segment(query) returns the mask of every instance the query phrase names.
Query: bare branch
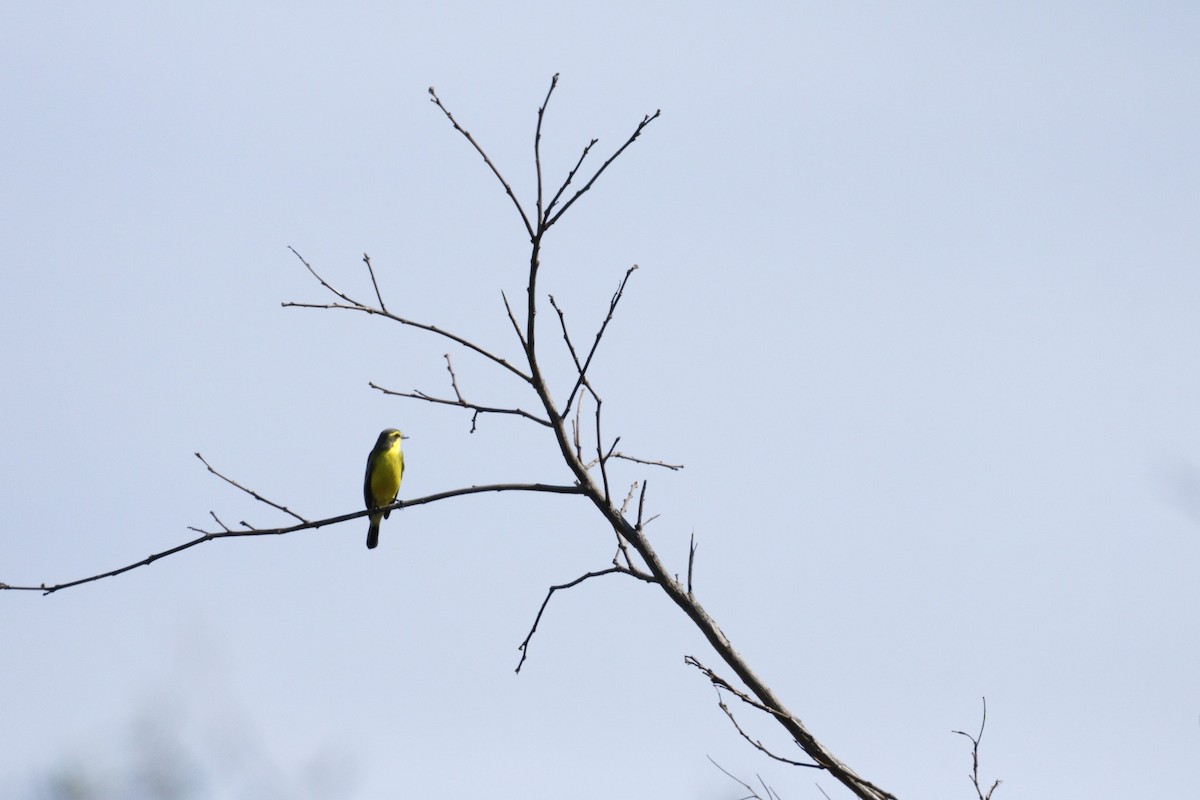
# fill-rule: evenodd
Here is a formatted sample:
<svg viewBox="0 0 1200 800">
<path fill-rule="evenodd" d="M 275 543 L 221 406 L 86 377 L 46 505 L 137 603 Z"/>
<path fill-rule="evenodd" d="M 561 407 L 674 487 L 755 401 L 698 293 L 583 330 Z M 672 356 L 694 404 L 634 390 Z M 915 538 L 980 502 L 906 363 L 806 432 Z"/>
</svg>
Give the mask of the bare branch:
<svg viewBox="0 0 1200 800">
<path fill-rule="evenodd" d="M 546 208 L 546 216 L 554 208 L 564 192 L 570 185 L 575 175 L 592 148 L 598 141 L 598 139 L 592 139 L 584 148 L 575 166 L 570 171 L 566 179 Z"/>
<path fill-rule="evenodd" d="M 419 391 L 407 392 L 391 390 L 378 385 L 373 382 L 368 382 L 370 387 L 379 391 L 386 395 L 422 400 L 431 403 L 466 408 L 479 414 L 483 413 L 502 414 L 521 416 L 546 427 L 552 427 L 550 422 L 530 412 L 517 408 L 505 408 L 484 406 L 468 402 L 460 398 L 454 400 L 435 397 Z"/>
<path fill-rule="evenodd" d="M 534 147 L 537 191 L 537 221 L 540 228 L 543 221 L 543 182 L 540 152 L 541 132 L 545 110 L 548 105 L 551 96 L 558 82 L 559 75 L 557 72 L 552 79 L 543 104 L 538 108 Z"/>
<path fill-rule="evenodd" d="M 587 372 L 607 326 L 612 320 L 615 310 L 621 299 L 627 283 L 632 273 L 638 269 L 638 265 L 634 264 L 627 270 L 616 291 L 610 300 L 608 312 L 597 333 L 591 348 L 581 368 L 576 360 L 578 377 L 563 409 L 569 409 L 576 393 L 585 382 Z"/>
<path fill-rule="evenodd" d="M 814 763 L 796 761 L 777 755 L 764 746 L 760 740 L 752 739 L 741 727 L 726 703 L 722 700 L 718 689 L 719 707 L 727 716 L 739 734 L 754 747 L 772 759 L 794 766 L 818 769 L 825 769 L 822 765 Z"/>
<path fill-rule="evenodd" d="M 615 564 L 613 567 L 598 571 L 586 573 L 568 583 L 551 586 L 536 616 L 530 631 L 518 648 L 522 653 L 521 657 L 515 671 L 519 673 L 528 655 L 528 647 L 537 629 L 541 619 L 551 599 L 555 592 L 572 588 L 590 579 L 611 574 L 624 574 L 649 583 L 657 582 L 654 577 L 636 570 L 620 566 Z"/>
<path fill-rule="evenodd" d="M 371 261 L 369 255 L 364 252 L 363 256 L 363 260 L 368 269 L 380 308 L 382 311 L 386 312 L 386 307 L 381 295 Z"/>
<path fill-rule="evenodd" d="M 193 453 L 205 466 L 210 473 L 240 490 L 248 494 L 255 499 L 293 517 L 300 522 L 303 523 L 309 522 L 305 518 L 295 513 L 286 507 L 276 503 L 245 487 L 214 469 L 204 458 L 199 452 Z"/>
<path fill-rule="evenodd" d="M 451 113 L 444 105 L 436 93 L 435 88 L 431 86 L 428 90 L 432 100 L 445 115 L 455 129 L 465 137 L 484 160 L 504 189 L 517 209 L 528 235 L 532 238 L 534 237 L 534 229 L 529 219 L 511 187 L 493 163 L 490 158 L 469 132 L 460 125 Z"/>
<path fill-rule="evenodd" d="M 735 776 L 716 762 L 710 755 L 705 757 L 720 771 L 746 789 L 750 794 L 738 799 L 741 800 L 764 800 L 751 785 L 740 779 Z"/>
<path fill-rule="evenodd" d="M 662 109 L 655 111 L 653 115 L 646 115 L 629 138 L 597 171 L 588 182 L 571 197 L 557 213 L 547 219 L 544 225 L 544 229 L 548 229 L 559 220 L 566 211 L 584 194 L 591 188 L 603 172 L 639 137 L 641 133 L 651 122 L 659 117 Z M 585 148 L 584 155 L 588 152 Z"/>
<path fill-rule="evenodd" d="M 985 793 L 981 786 L 979 778 L 979 748 L 986 724 L 986 698 L 983 698 L 983 709 L 980 729 L 978 734 L 974 735 L 961 731 L 951 731 L 972 741 L 972 772 L 969 776 L 977 793 L 978 800 L 991 800 L 993 793 L 1002 782 L 998 778 Z"/>
<path fill-rule="evenodd" d="M 307 260 L 303 258 L 295 248 L 289 245 L 288 248 L 301 262 L 306 268 L 318 281 L 321 285 L 336 296 L 349 303 L 353 307 L 364 307 L 360 303 L 334 287 L 325 280 L 312 266 Z"/>
<path fill-rule="evenodd" d="M 479 354 L 510 371 L 527 383 L 531 383 L 531 377 L 505 359 L 464 338 L 439 327 L 398 316 L 383 309 L 376 309 L 354 300 L 331 285 L 293 248 L 289 248 L 312 275 L 327 289 L 344 300 L 348 305 L 337 303 L 322 304 L 293 302 L 282 302 L 282 308 L 330 309 L 349 310 L 379 316 L 407 326 L 414 327 L 443 337 Z"/>
<path fill-rule="evenodd" d="M 605 460 L 602 453 L 601 413 L 602 409 L 602 403 L 599 398 L 596 398 L 595 418 L 596 450 L 598 460 L 602 479 L 604 494 L 604 501 L 607 506 L 611 504 L 609 485 Z"/>
<path fill-rule="evenodd" d="M 43 583 L 36 585 L 12 585 L 0 582 L 0 590 L 25 591 L 38 591 L 47 594 L 122 574 L 191 548 L 210 540 L 256 536 L 285 535 L 304 530 L 320 528 L 367 516 L 373 511 L 366 509 L 325 519 L 309 521 L 285 527 L 262 529 L 230 530 L 213 515 L 223 530 L 215 532 L 208 532 L 195 528 L 189 528 L 201 534 L 199 537 L 138 561 L 110 571 L 71 581 L 50 585 Z M 379 510 L 391 510 L 426 504 L 460 496 L 491 492 L 517 491 L 562 494 L 584 494 L 584 489 L 578 485 L 530 484 L 507 483 L 474 486 L 450 490 L 405 501 L 398 501 Z"/>
<path fill-rule="evenodd" d="M 566 326 L 564 313 L 557 303 L 553 295 L 549 295 L 548 298 L 551 305 L 557 313 L 564 340 L 575 365 L 577 372 L 582 373 L 583 369 L 571 340 Z"/>
<path fill-rule="evenodd" d="M 694 563 L 697 546 L 693 530 L 690 538 L 690 542 L 687 575 L 687 595 L 693 596 L 693 573 Z"/>
<path fill-rule="evenodd" d="M 512 324 L 514 329 L 523 349 L 527 347 L 526 341 L 509 303 L 506 294 L 502 291 L 502 296 L 509 320 Z"/>
<path fill-rule="evenodd" d="M 447 364 L 447 368 L 450 375 L 452 387 L 460 405 L 467 405 L 458 387 L 456 378 L 451 361 L 450 356 L 447 352 L 444 356 Z"/>
<path fill-rule="evenodd" d="M 672 464 L 657 460 L 652 460 L 644 459 L 627 455 L 620 452 L 611 452 L 610 457 L 629 461 L 645 465 L 658 466 L 674 471 L 683 470 L 684 464 Z"/>
<path fill-rule="evenodd" d="M 648 479 L 643 482 L 639 499 L 637 519 L 635 530 L 640 533 L 644 528 L 643 520 L 644 504 L 646 493 L 648 486 Z"/>
</svg>

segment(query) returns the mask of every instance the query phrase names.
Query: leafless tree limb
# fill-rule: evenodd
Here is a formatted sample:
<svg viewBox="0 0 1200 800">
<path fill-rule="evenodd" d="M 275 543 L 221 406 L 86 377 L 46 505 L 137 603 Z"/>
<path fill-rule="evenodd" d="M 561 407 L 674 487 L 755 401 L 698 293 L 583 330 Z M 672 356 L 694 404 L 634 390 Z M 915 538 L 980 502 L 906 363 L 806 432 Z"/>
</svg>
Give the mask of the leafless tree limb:
<svg viewBox="0 0 1200 800">
<path fill-rule="evenodd" d="M 795 766 L 819 769 L 824 769 L 821 765 L 813 763 L 795 761 L 779 755 L 771 751 L 759 740 L 751 738 L 740 725 L 720 694 L 720 690 L 718 688 L 718 705 L 726 715 L 737 731 L 744 739 L 761 752 L 773 759 L 790 765 Z"/>
<path fill-rule="evenodd" d="M 525 339 L 507 298 L 506 294 L 502 291 L 501 293 L 508 317 L 521 344 L 524 351 L 526 345 Z"/>
<path fill-rule="evenodd" d="M 621 299 L 628 281 L 633 272 L 638 269 L 638 265 L 634 264 L 626 272 L 611 300 L 607 314 L 595 336 L 592 346 L 582 366 L 579 366 L 578 357 L 575 361 L 578 373 L 578 377 L 560 416 L 564 416 L 569 410 L 576 394 L 585 381 L 587 371 L 590 366 L 605 331 L 612 318 Z M 573 347 L 571 356 L 575 356 Z M 566 331 L 564 322 L 564 337 Z"/>
<path fill-rule="evenodd" d="M 578 170 L 589 153 L 592 147 L 598 143 L 598 139 L 592 139 L 584 148 L 576 164 L 569 172 L 564 182 L 558 190 L 545 210 L 548 215 L 558 202 L 562 195 L 571 183 Z"/>
<path fill-rule="evenodd" d="M 293 512 L 289 509 L 266 498 L 254 491 L 245 487 L 224 475 L 211 466 L 199 452 L 193 453 L 204 465 L 209 472 L 217 477 L 249 495 L 258 501 L 268 505 L 291 516 L 302 523 L 308 523 L 307 519 Z"/>
<path fill-rule="evenodd" d="M 503 367 L 527 383 L 531 383 L 531 377 L 505 359 L 492 353 L 467 339 L 435 326 L 395 315 L 381 308 L 377 309 L 354 300 L 330 284 L 294 248 L 288 247 L 310 273 L 327 289 L 344 300 L 347 304 L 335 303 L 325 304 L 290 302 L 282 302 L 282 308 L 332 309 L 356 311 L 389 319 L 400 324 L 423 330 L 448 339 L 467 349 L 471 350 Z"/>
<path fill-rule="evenodd" d="M 250 528 L 246 530 L 231 530 L 213 514 L 209 512 L 221 527 L 222 531 L 204 531 L 198 528 L 189 528 L 201 536 L 133 563 L 105 572 L 79 579 L 48 585 L 44 582 L 38 585 L 13 585 L 0 582 L 0 590 L 25 591 L 38 591 L 47 594 L 122 574 L 212 540 L 257 536 L 286 535 L 309 529 L 317 529 L 367 516 L 372 510 L 363 510 L 324 519 L 306 521 L 290 526 L 270 528 Z M 381 510 L 391 510 L 427 504 L 455 497 L 490 492 L 518 491 L 563 494 L 584 494 L 583 488 L 577 485 L 531 484 L 507 483 L 476 486 L 454 489 L 404 501 L 397 501 Z M 243 487 L 237 487 L 257 498 L 257 493 Z M 210 467 L 211 472 L 229 481 Z M 276 505 L 264 499 L 269 505 Z"/>
<path fill-rule="evenodd" d="M 362 259 L 367 266 L 376 295 L 379 306 L 382 311 L 386 312 L 387 310 L 381 294 L 379 288 L 370 258 L 368 254 L 364 253 Z"/>
<path fill-rule="evenodd" d="M 695 557 L 697 546 L 695 539 L 694 530 L 691 535 L 690 540 L 687 575 L 687 592 L 689 596 L 693 595 L 693 572 Z"/>
<path fill-rule="evenodd" d="M 1002 782 L 998 778 L 985 793 L 980 783 L 979 774 L 979 748 L 986 724 L 986 698 L 983 698 L 983 709 L 980 729 L 978 734 L 974 735 L 961 731 L 951 731 L 969 739 L 972 743 L 972 772 L 969 776 L 977 793 L 978 800 L 991 800 L 993 793 Z"/>
<path fill-rule="evenodd" d="M 609 457 L 628 461 L 645 465 L 662 467 L 672 471 L 676 471 L 684 469 L 684 464 L 673 464 L 658 460 L 645 459 L 638 457 L 630 456 L 620 452 L 612 452 Z"/>
<path fill-rule="evenodd" d="M 428 90 L 432 101 L 439 107 L 456 130 L 466 138 L 483 159 L 500 183 L 518 211 L 527 233 L 532 237 L 534 236 L 534 229 L 529 219 L 511 187 L 493 163 L 490 158 L 469 132 L 460 125 L 451 113 L 443 104 L 432 85 Z"/>
<path fill-rule="evenodd" d="M 555 592 L 572 588 L 590 579 L 612 574 L 624 574 L 642 581 L 650 583 L 657 582 L 655 578 L 639 570 L 618 565 L 594 572 L 588 572 L 573 580 L 563 584 L 551 586 L 536 615 L 532 626 L 528 634 L 518 648 L 522 654 L 515 671 L 519 673 L 528 655 L 528 647 L 537 629 L 543 615 L 549 603 Z"/>
<path fill-rule="evenodd" d="M 540 152 L 541 132 L 545 111 L 551 96 L 558 82 L 559 74 L 556 73 L 552 78 L 545 98 L 537 113 L 537 121 L 534 146 L 537 192 L 537 218 L 540 226 L 543 217 L 543 189 L 542 168 Z"/>
<path fill-rule="evenodd" d="M 779 795 L 769 786 L 765 782 L 759 774 L 755 776 L 767 794 L 765 798 L 758 794 L 756 789 L 750 784 L 738 778 L 724 768 L 709 756 L 706 756 L 710 762 L 719 770 L 727 776 L 746 789 L 749 793 L 738 800 L 780 800 Z"/>
<path fill-rule="evenodd" d="M 653 115 L 646 115 L 629 138 L 597 171 L 588 182 L 571 197 L 553 217 L 547 211 L 547 218 L 543 226 L 543 231 L 553 226 L 574 203 L 592 187 L 600 176 L 640 135 L 647 126 L 661 115 L 661 109 L 655 111 Z M 591 145 L 583 151 L 585 157 Z M 574 175 L 573 171 L 566 182 L 570 183 L 570 177 Z"/>
</svg>

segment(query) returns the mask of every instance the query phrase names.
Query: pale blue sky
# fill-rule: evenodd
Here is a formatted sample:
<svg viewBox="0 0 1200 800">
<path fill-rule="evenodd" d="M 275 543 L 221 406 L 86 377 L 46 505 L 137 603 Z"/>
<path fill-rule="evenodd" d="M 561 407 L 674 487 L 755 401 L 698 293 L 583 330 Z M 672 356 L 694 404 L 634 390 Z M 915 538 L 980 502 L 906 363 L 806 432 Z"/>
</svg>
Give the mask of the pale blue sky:
<svg viewBox="0 0 1200 800">
<path fill-rule="evenodd" d="M 649 473 L 653 543 L 683 571 L 689 533 L 698 536 L 697 593 L 737 646 L 834 753 L 899 798 L 968 798 L 969 743 L 949 731 L 977 728 L 980 696 L 989 698 L 983 774 L 1005 780 L 996 798 L 1186 797 L 1200 746 L 1200 12 L 1193 3 L 762 3 L 747 7 L 690 4 L 228 3 L 27 5 L 0 13 L 0 238 L 4 260 L 0 582 L 59 582 L 121 565 L 185 540 L 210 512 L 263 526 L 284 523 L 205 473 L 195 450 L 221 470 L 313 518 L 358 510 L 363 460 L 380 428 L 399 425 L 410 435 L 404 497 L 497 480 L 567 480 L 542 428 L 493 417 L 470 436 L 468 416 L 379 396 L 366 383 L 447 393 L 443 342 L 357 315 L 281 309 L 280 301 L 327 299 L 286 248 L 291 244 L 342 288 L 370 297 L 360 254 L 370 252 L 390 308 L 516 352 L 499 294 L 520 297 L 527 243 L 509 200 L 424 94 L 431 83 L 528 201 L 534 115 L 553 73 L 563 74 L 543 131 L 547 176 L 559 179 L 591 136 L 604 158 L 647 112 L 664 113 L 550 235 L 542 285 L 566 308 L 578 340 L 588 337 L 627 266 L 641 264 L 593 371 L 621 449 L 688 465 L 681 474 Z M 379 550 L 364 549 L 365 521 L 282 539 L 212 543 L 125 576 L 54 595 L 1 594 L 0 796 L 36 797 L 38 778 L 73 767 L 111 779 L 173 747 L 203 781 L 203 798 L 583 797 L 736 798 L 739 792 L 704 756 L 747 778 L 759 772 L 787 799 L 849 796 L 829 778 L 766 761 L 738 738 L 684 654 L 716 662 L 679 612 L 645 585 L 608 577 L 555 599 L 519 677 L 516 653 L 548 585 L 608 564 L 611 536 L 582 503 L 565 498 L 480 496 L 406 510 L 385 523 Z M 459 387 L 479 402 L 527 402 L 513 381 L 459 353 Z M 780 751 L 787 745 L 765 719 L 739 719 Z M 565 368 L 549 314 L 542 316 L 547 358 Z"/>
</svg>

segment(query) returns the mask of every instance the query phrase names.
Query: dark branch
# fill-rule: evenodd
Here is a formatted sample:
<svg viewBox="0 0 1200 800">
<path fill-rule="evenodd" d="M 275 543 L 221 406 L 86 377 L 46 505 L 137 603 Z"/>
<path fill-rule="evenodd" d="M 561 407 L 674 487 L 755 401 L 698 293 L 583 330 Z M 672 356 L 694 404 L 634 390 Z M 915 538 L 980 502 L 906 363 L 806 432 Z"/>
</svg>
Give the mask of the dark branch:
<svg viewBox="0 0 1200 800">
<path fill-rule="evenodd" d="M 636 570 L 617 565 L 613 567 L 594 572 L 589 572 L 565 584 L 555 585 L 550 587 L 528 634 L 518 648 L 523 653 L 514 672 L 519 673 L 528 655 L 528 647 L 537 629 L 541 619 L 551 599 L 555 592 L 568 589 L 578 585 L 589 579 L 611 574 L 624 574 L 649 583 L 657 582 L 654 577 Z"/>
<path fill-rule="evenodd" d="M 568 209 L 584 194 L 591 188 L 600 176 L 640 135 L 643 130 L 654 120 L 660 116 L 662 110 L 656 110 L 653 115 L 646 115 L 629 138 L 597 171 L 588 182 L 571 197 L 556 214 L 547 218 L 543 229 L 548 229 L 559 220 Z M 583 153 L 586 157 L 587 148 Z"/>
<path fill-rule="evenodd" d="M 506 295 L 502 290 L 502 297 L 508 317 L 522 346 L 523 350 L 527 347 L 525 338 L 515 317 Z"/>
<path fill-rule="evenodd" d="M 551 427 L 551 423 L 544 419 L 524 410 L 517 408 L 505 408 L 484 406 L 468 402 L 459 397 L 453 400 L 431 396 L 419 391 L 405 392 L 387 389 L 378 385 L 373 382 L 369 382 L 369 386 L 387 395 L 422 400 L 430 403 L 460 407 L 472 410 L 478 414 L 486 413 L 514 415 L 526 418 L 546 427 Z"/>
<path fill-rule="evenodd" d="M 356 311 L 385 318 L 403 325 L 414 327 L 443 337 L 479 354 L 510 371 L 527 383 L 531 382 L 531 377 L 504 359 L 464 338 L 436 326 L 404 318 L 383 310 L 371 307 L 354 300 L 333 287 L 319 275 L 311 265 L 293 248 L 289 248 L 322 285 L 344 300 L 348 305 L 337 303 L 324 304 L 289 302 L 280 304 L 286 308 L 335 309 Z"/>
<path fill-rule="evenodd" d="M 690 541 L 687 576 L 687 595 L 693 596 L 693 572 L 695 557 L 697 546 L 693 530 Z"/>
<path fill-rule="evenodd" d="M 125 573 L 196 546 L 210 540 L 254 536 L 285 535 L 308 529 L 316 529 L 364 517 L 372 511 L 364 510 L 285 527 L 261 529 L 231 530 L 213 515 L 223 530 L 210 532 L 195 528 L 189 528 L 203 535 L 164 551 L 153 554 L 144 559 L 113 570 L 84 578 L 52 585 L 11 585 L 0 582 L 0 590 L 27 591 L 39 591 L 47 594 Z M 431 503 L 454 497 L 488 492 L 519 491 L 561 494 L 581 494 L 585 492 L 579 485 L 529 484 L 510 483 L 475 486 L 451 490 L 404 501 L 398 501 L 382 509 L 391 510 Z"/>
<path fill-rule="evenodd" d="M 620 283 L 618 288 L 610 300 L 608 312 L 597 333 L 587 357 L 580 368 L 577 358 L 575 359 L 578 373 L 578 377 L 561 414 L 565 415 L 572 405 L 575 395 L 586 380 L 586 374 L 596 352 L 607 326 L 611 321 L 622 296 L 628 281 L 633 272 L 638 269 L 638 265 L 634 264 L 628 269 Z M 574 352 L 572 347 L 572 356 Z"/>
<path fill-rule="evenodd" d="M 980 729 L 978 734 L 974 735 L 961 731 L 951 731 L 972 741 L 972 772 L 969 776 L 977 793 L 978 800 L 991 800 L 993 793 L 1002 782 L 998 778 L 985 793 L 982 788 L 979 778 L 979 748 L 986 724 L 986 698 L 983 698 L 983 709 Z"/>
<path fill-rule="evenodd" d="M 547 216 L 555 206 L 565 191 L 571 183 L 575 175 L 592 148 L 599 140 L 593 139 L 584 148 L 575 166 L 570 171 L 566 179 L 546 208 L 546 212 Z"/>
<path fill-rule="evenodd" d="M 543 183 L 540 147 L 542 126 L 545 111 L 560 76 L 556 73 L 552 78 L 551 83 L 543 103 L 538 110 L 534 147 L 537 193 L 537 220 L 540 228 L 543 220 Z"/>
<path fill-rule="evenodd" d="M 532 238 L 534 237 L 534 228 L 512 189 L 486 153 L 469 132 L 459 124 L 437 95 L 435 89 L 431 86 L 428 90 L 432 100 L 445 115 L 455 129 L 465 137 L 484 160 L 504 189 L 517 209 L 528 235 Z"/>
<path fill-rule="evenodd" d="M 240 490 L 248 494 L 258 501 L 268 505 L 291 516 L 303 524 L 309 521 L 305 518 L 293 512 L 289 509 L 262 496 L 256 492 L 245 487 L 214 469 L 204 458 L 199 452 L 193 453 L 205 466 L 210 473 Z M 218 521 L 224 527 L 222 522 Z"/>
<path fill-rule="evenodd" d="M 367 267 L 369 272 L 379 305 L 380 309 L 386 312 L 386 307 L 381 295 L 373 268 L 368 254 L 364 253 L 363 256 L 363 260 Z"/>
<path fill-rule="evenodd" d="M 673 471 L 683 470 L 684 464 L 674 464 L 668 463 L 658 460 L 652 460 L 644 459 L 627 455 L 620 452 L 611 452 L 610 457 L 629 461 L 645 465 L 658 466 Z"/>
</svg>

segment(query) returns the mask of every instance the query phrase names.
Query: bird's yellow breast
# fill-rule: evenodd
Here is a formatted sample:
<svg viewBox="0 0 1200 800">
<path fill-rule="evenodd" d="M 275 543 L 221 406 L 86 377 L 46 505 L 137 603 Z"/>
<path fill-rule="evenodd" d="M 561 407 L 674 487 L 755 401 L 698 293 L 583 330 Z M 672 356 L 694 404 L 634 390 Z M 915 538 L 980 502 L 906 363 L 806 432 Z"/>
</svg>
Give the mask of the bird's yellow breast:
<svg viewBox="0 0 1200 800">
<path fill-rule="evenodd" d="M 386 505 L 394 501 L 401 483 L 404 465 L 399 438 L 392 446 L 381 454 L 371 473 L 370 479 L 371 493 L 376 506 Z"/>
</svg>

